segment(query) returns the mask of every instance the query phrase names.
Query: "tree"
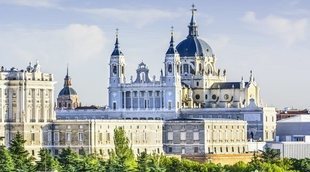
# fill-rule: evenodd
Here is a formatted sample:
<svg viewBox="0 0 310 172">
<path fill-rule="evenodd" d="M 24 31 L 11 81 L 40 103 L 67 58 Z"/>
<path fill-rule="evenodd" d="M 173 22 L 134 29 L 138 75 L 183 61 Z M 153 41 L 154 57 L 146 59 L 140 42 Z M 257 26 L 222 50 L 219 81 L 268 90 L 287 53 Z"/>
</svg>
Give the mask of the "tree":
<svg viewBox="0 0 310 172">
<path fill-rule="evenodd" d="M 152 153 L 154 154 L 150 155 L 150 162 L 149 164 L 151 172 L 164 172 L 166 171 L 164 167 L 161 162 L 161 160 L 162 160 L 164 156 L 161 154 Z"/>
<path fill-rule="evenodd" d="M 41 149 L 39 153 L 40 161 L 37 161 L 36 166 L 36 170 L 39 171 L 58 171 L 60 170 L 60 166 L 58 161 L 51 155 L 48 149 Z"/>
<path fill-rule="evenodd" d="M 133 152 L 130 146 L 129 145 L 129 139 L 126 137 L 124 129 L 121 127 L 119 127 L 114 129 L 114 144 L 115 148 L 111 151 L 109 155 L 110 157 L 107 163 L 107 171 L 111 171 L 111 172 L 115 171 L 119 172 L 120 171 L 132 171 L 137 167 Z"/>
<path fill-rule="evenodd" d="M 82 171 L 85 172 L 90 171 L 88 172 L 99 171 L 103 171 L 104 167 L 103 169 L 102 164 L 100 164 L 100 161 L 98 157 L 94 154 L 85 155 L 87 154 L 85 153 L 84 155 L 80 156 L 80 159 L 78 167 L 78 171 Z"/>
<path fill-rule="evenodd" d="M 310 159 L 308 158 L 304 158 L 306 159 L 290 159 L 292 162 L 292 169 L 304 172 L 310 172 Z"/>
<path fill-rule="evenodd" d="M 263 153 L 261 155 L 261 160 L 262 158 L 263 162 L 267 162 L 274 163 L 279 160 L 280 160 L 280 152 L 274 149 L 272 149 L 268 147 L 267 147 Z"/>
<path fill-rule="evenodd" d="M 137 171 L 140 172 L 149 172 L 151 171 L 150 166 L 151 160 L 149 156 L 146 152 L 143 152 L 138 156 L 137 161 L 138 165 L 137 167 Z"/>
<path fill-rule="evenodd" d="M 79 155 L 75 152 L 69 147 L 68 148 L 64 148 L 60 154 L 58 158 L 58 160 L 61 165 L 63 171 L 69 172 L 73 172 L 78 171 L 78 165 L 80 161 Z"/>
<path fill-rule="evenodd" d="M 0 146 L 0 167 L 1 171 L 6 172 L 12 172 L 14 169 L 14 165 L 13 160 L 9 152 L 5 147 L 5 146 L 1 145 L 3 146 Z"/>
<path fill-rule="evenodd" d="M 26 172 L 35 171 L 33 163 L 34 159 L 32 156 L 30 156 L 28 151 L 26 150 L 25 149 L 24 145 L 26 142 L 26 140 L 24 140 L 22 135 L 18 132 L 17 133 L 15 137 L 10 143 L 9 151 L 15 164 L 15 170 L 18 171 L 22 171 Z"/>
</svg>

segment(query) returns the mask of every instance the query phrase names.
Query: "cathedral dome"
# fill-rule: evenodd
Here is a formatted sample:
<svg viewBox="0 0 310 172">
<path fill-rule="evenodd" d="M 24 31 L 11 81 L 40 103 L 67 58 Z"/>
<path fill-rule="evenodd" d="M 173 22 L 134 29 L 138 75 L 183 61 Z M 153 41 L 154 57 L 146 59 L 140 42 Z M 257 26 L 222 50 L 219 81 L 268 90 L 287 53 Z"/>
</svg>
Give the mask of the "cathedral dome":
<svg viewBox="0 0 310 172">
<path fill-rule="evenodd" d="M 68 96 L 77 95 L 77 92 L 71 87 L 65 87 L 59 92 L 58 96 Z"/>
<path fill-rule="evenodd" d="M 190 23 L 188 27 L 189 28 L 189 32 L 187 38 L 179 43 L 176 48 L 181 58 L 182 57 L 202 56 L 204 57 L 209 56 L 213 56 L 213 53 L 211 47 L 203 40 L 198 38 L 198 27 L 196 23 L 194 15 L 197 10 L 197 9 L 194 8 L 194 4 L 192 10 L 192 15 Z"/>
<path fill-rule="evenodd" d="M 179 43 L 176 48 L 181 58 L 182 57 L 188 56 L 187 57 L 199 55 L 197 56 L 212 56 L 213 54 L 211 47 L 203 40 L 198 38 L 195 36 L 188 36 L 187 38 Z"/>
</svg>

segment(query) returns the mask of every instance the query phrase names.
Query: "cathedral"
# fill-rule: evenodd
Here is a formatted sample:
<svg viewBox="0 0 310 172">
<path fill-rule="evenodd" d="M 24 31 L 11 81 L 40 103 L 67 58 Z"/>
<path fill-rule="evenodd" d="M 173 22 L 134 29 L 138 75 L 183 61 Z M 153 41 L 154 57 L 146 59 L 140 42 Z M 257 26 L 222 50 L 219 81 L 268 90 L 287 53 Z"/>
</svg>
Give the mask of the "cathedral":
<svg viewBox="0 0 310 172">
<path fill-rule="evenodd" d="M 164 71 L 160 71 L 160 77 L 157 81 L 155 77 L 150 78 L 149 74 L 149 70 L 146 64 L 142 62 L 138 65 L 135 79 L 131 77 L 129 83 L 126 79 L 126 69 L 125 56 L 120 48 L 118 33 L 116 36 L 115 47 L 110 58 L 109 99 L 109 108 L 114 110 L 127 109 L 125 110 L 161 109 L 172 110 L 176 111 L 180 109 L 191 108 L 240 108 L 247 107 L 252 101 L 256 106 L 261 106 L 259 88 L 254 78 L 252 71 L 250 73 L 249 81 L 245 81 L 242 77 L 241 81 L 235 82 L 226 81 L 227 74 L 226 70 L 219 69 L 216 65 L 216 57 L 210 45 L 203 40 L 199 38 L 198 30 L 198 26 L 195 19 L 196 10 L 193 5 L 192 14 L 188 28 L 188 34 L 186 38 L 175 46 L 173 31 L 171 33 L 170 43 L 164 58 Z"/>
<path fill-rule="evenodd" d="M 98 153 L 106 158 L 114 147 L 113 136 L 115 127 L 123 127 L 135 153 L 148 152 L 195 156 L 205 156 L 209 154 L 241 154 L 253 151 L 253 141 L 273 141 L 275 136 L 276 121 L 276 112 L 274 107 L 264 107 L 261 103 L 259 88 L 251 71 L 248 81 L 242 79 L 237 82 L 226 82 L 227 70 L 220 70 L 216 65 L 216 58 L 210 46 L 203 40 L 199 38 L 197 24 L 195 18 L 196 10 L 193 6 L 187 37 L 176 46 L 172 30 L 169 46 L 163 59 L 164 63 L 164 70 L 160 71 L 160 78 L 150 77 L 149 70 L 146 64 L 142 62 L 138 65 L 135 78 L 126 79 L 126 69 L 125 56 L 120 47 L 118 32 L 116 36 L 115 46 L 110 58 L 109 66 L 109 101 L 108 108 L 82 108 L 77 92 L 72 86 L 72 82 L 68 68 L 64 80 L 64 86 L 58 95 L 56 106 L 54 102 L 54 79 L 53 74 L 41 72 L 41 66 L 37 61 L 35 65 L 30 64 L 25 69 L 9 68 L 0 67 L 0 143 L 10 147 L 10 142 L 19 131 L 26 140 L 25 146 L 32 156 L 37 156 L 40 148 L 48 148 L 54 155 L 58 155 L 62 149 L 69 147 L 78 152 L 85 150 L 89 153 Z"/>
</svg>

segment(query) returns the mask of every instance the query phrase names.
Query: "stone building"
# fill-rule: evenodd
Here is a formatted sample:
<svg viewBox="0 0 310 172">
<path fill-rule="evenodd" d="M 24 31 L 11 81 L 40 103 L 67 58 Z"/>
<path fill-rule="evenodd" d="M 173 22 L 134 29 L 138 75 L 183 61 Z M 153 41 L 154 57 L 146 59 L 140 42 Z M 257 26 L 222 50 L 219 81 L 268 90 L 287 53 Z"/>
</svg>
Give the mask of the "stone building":
<svg viewBox="0 0 310 172">
<path fill-rule="evenodd" d="M 126 77 L 126 58 L 123 52 L 120 48 L 118 33 L 116 35 L 115 47 L 110 57 L 109 97 L 109 108 L 115 110 L 127 110 L 164 109 L 175 111 L 184 108 L 193 108 L 197 107 L 210 108 L 240 108 L 247 107 L 250 103 L 250 99 L 254 100 L 256 105 L 261 106 L 260 90 L 251 70 L 248 82 L 242 78 L 241 81 L 233 82 L 226 81 L 227 74 L 226 70 L 221 70 L 217 68 L 216 63 L 217 59 L 211 47 L 203 40 L 199 38 L 198 30 L 198 26 L 195 19 L 196 10 L 193 5 L 191 19 L 188 28 L 188 36 L 175 47 L 174 42 L 173 31 L 171 34 L 170 43 L 167 51 L 163 59 L 164 63 L 163 70 L 160 71 L 160 77 L 157 81 L 154 75 L 151 79 L 149 70 L 143 62 L 138 65 L 137 74 L 135 79 L 131 76 L 129 81 Z"/>
<path fill-rule="evenodd" d="M 43 147 L 50 149 L 52 153 L 56 155 L 60 153 L 63 148 L 69 147 L 78 152 L 83 149 L 88 153 L 97 153 L 106 158 L 108 157 L 108 152 L 114 148 L 114 129 L 118 127 L 122 127 L 126 130 L 126 135 L 129 140 L 135 154 L 138 154 L 144 151 L 151 153 L 163 153 L 162 145 L 163 124 L 163 120 L 58 120 L 46 126 L 43 130 Z"/>
<path fill-rule="evenodd" d="M 163 139 L 164 145 L 164 149 L 167 154 L 192 155 L 195 156 L 199 155 L 214 154 L 238 154 L 247 152 L 247 123 L 244 121 L 239 120 L 219 119 L 173 119 L 165 121 L 164 128 L 164 135 Z"/>
<path fill-rule="evenodd" d="M 55 119 L 54 102 L 54 86 L 53 75 L 51 74 L 41 72 L 40 65 L 37 61 L 33 67 L 30 63 L 26 70 L 19 70 L 15 68 L 7 69 L 1 66 L 0 77 L 0 137 L 4 138 L 4 144 L 8 146 L 11 139 L 15 137 L 16 133 L 19 132 L 23 135 L 27 142 L 25 144 L 26 148 L 33 154 L 41 148 L 43 140 L 42 139 L 42 127 L 43 127 Z"/>
<path fill-rule="evenodd" d="M 262 107 L 258 86 L 251 71 L 249 81 L 226 82 L 227 71 L 216 68 L 216 57 L 211 48 L 206 42 L 199 38 L 197 25 L 195 19 L 195 10 L 193 6 L 191 20 L 189 26 L 189 32 L 185 40 L 175 46 L 173 32 L 171 33 L 169 47 L 163 59 L 164 63 L 164 70 L 160 72 L 160 78 L 150 77 L 148 66 L 142 62 L 138 66 L 136 78 L 131 77 L 129 82 L 126 78 L 125 57 L 120 48 L 118 32 L 116 36 L 115 46 L 110 58 L 109 68 L 110 72 L 109 81 L 109 103 L 108 108 L 96 109 L 74 109 L 80 105 L 77 93 L 72 87 L 71 79 L 68 72 L 64 80 L 64 88 L 60 91 L 57 101 L 57 120 L 54 111 L 54 86 L 53 75 L 41 72 L 38 61 L 34 66 L 29 65 L 26 70 L 18 70 L 14 68 L 8 70 L 2 67 L 0 73 L 0 138 L 4 138 L 4 144 L 8 147 L 10 141 L 19 130 L 27 141 L 25 146 L 33 155 L 37 155 L 40 148 L 44 147 L 50 149 L 54 154 L 58 154 L 61 149 L 69 146 L 77 151 L 83 149 L 91 153 L 97 152 L 105 156 L 113 147 L 113 131 L 115 127 L 123 126 L 136 154 L 143 151 L 159 153 L 163 152 L 179 154 L 217 154 L 242 153 L 247 151 L 246 141 L 250 139 L 268 141 L 273 140 L 275 127 L 275 108 Z"/>
<path fill-rule="evenodd" d="M 271 107 L 257 107 L 253 101 L 252 105 L 245 108 L 211 108 L 189 109 L 184 109 L 180 110 L 180 117 L 189 119 L 193 118 L 212 119 L 222 118 L 247 121 L 247 140 L 266 141 L 273 141 L 275 137 L 276 121 L 276 113 L 275 108 Z"/>
<path fill-rule="evenodd" d="M 72 86 L 72 81 L 70 76 L 69 75 L 69 70 L 67 66 L 67 73 L 64 79 L 64 85 L 63 89 L 59 92 L 57 99 L 57 108 L 60 109 L 74 109 L 81 106 L 81 105 L 78 94 Z"/>
</svg>

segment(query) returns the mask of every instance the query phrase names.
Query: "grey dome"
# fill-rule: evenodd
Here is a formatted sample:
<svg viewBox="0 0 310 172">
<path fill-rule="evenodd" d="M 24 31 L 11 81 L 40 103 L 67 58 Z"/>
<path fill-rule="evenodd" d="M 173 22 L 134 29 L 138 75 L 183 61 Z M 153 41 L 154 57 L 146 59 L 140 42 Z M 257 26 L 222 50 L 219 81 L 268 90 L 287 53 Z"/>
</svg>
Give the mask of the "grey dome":
<svg viewBox="0 0 310 172">
<path fill-rule="evenodd" d="M 187 38 L 179 43 L 176 48 L 180 56 L 180 57 L 184 57 L 197 56 L 195 55 L 202 56 L 212 56 L 213 54 L 211 47 L 203 40 L 196 37 L 198 36 L 188 36 Z"/>
<path fill-rule="evenodd" d="M 71 87 L 65 87 L 59 92 L 58 96 L 64 96 L 77 95 L 77 92 Z"/>
</svg>

